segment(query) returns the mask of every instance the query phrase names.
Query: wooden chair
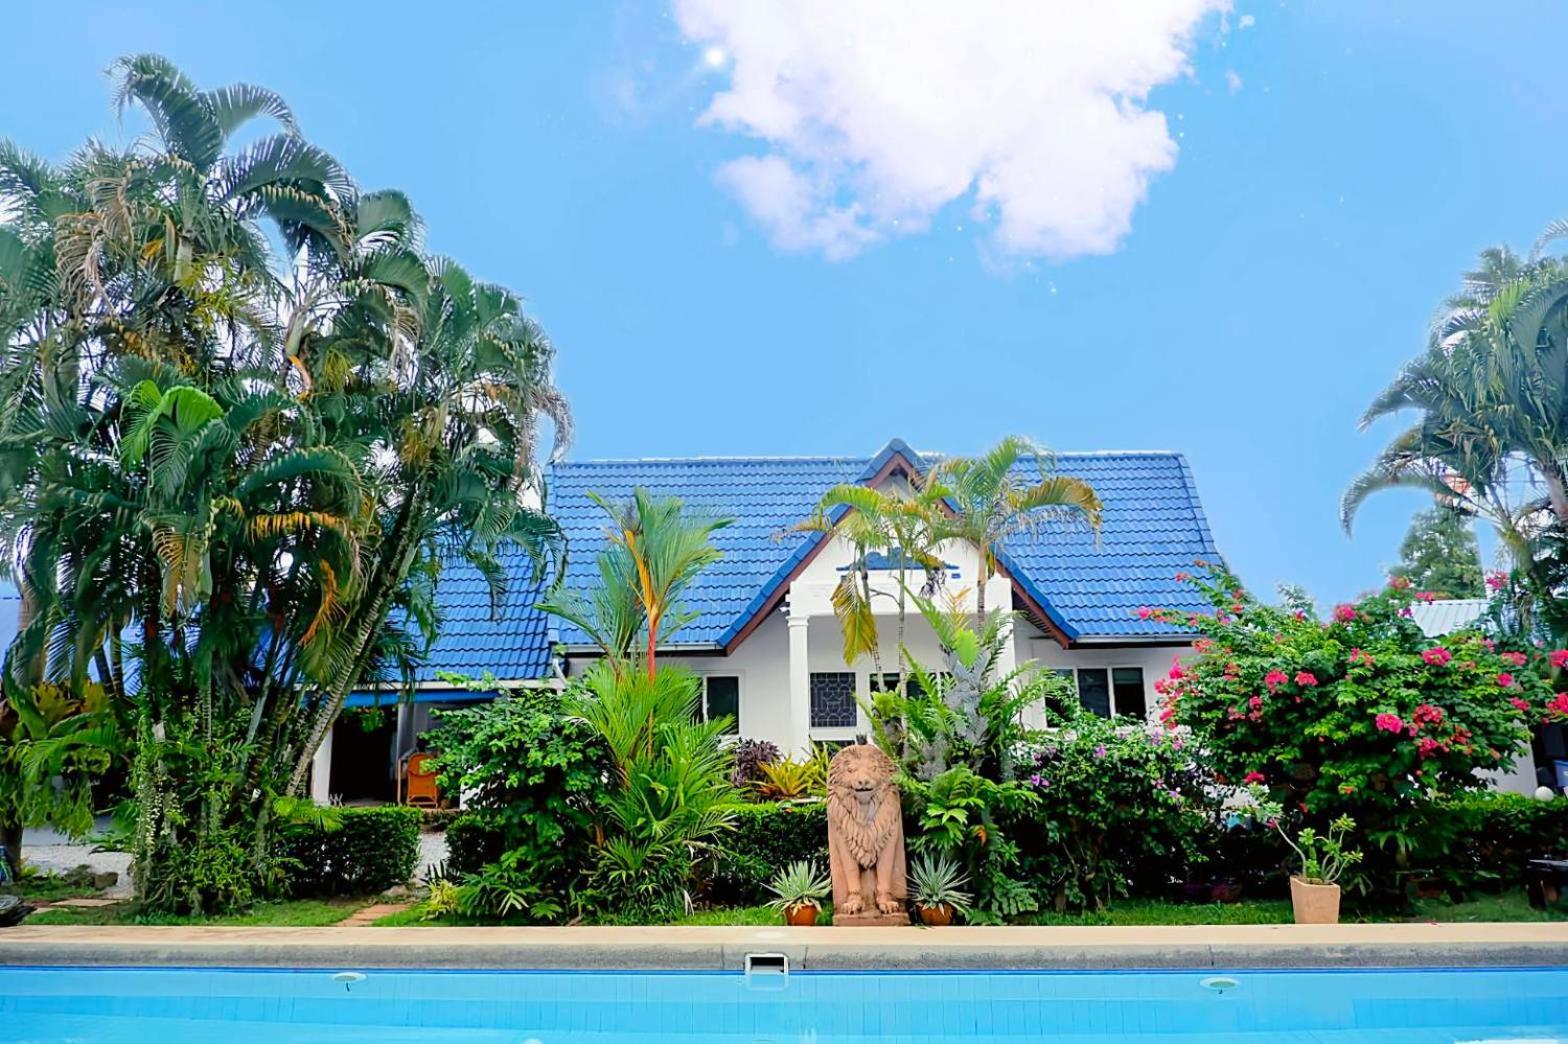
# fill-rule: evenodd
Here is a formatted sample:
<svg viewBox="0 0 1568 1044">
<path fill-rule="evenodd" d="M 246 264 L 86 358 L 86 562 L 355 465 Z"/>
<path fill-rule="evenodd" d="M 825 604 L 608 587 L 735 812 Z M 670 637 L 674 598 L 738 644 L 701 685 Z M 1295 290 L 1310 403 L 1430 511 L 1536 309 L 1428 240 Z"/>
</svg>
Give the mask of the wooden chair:
<svg viewBox="0 0 1568 1044">
<path fill-rule="evenodd" d="M 404 762 L 404 787 L 403 804 L 425 808 L 437 808 L 439 804 L 439 794 L 437 786 L 437 773 L 425 768 L 432 755 L 425 752 L 417 752 L 408 756 Z"/>
</svg>

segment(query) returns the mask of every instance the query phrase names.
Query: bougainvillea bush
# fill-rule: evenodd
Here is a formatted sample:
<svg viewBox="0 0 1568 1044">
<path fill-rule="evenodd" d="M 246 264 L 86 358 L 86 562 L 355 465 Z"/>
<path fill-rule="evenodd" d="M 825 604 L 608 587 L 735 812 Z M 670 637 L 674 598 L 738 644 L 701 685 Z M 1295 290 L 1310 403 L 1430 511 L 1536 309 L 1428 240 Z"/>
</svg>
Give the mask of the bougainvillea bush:
<svg viewBox="0 0 1568 1044">
<path fill-rule="evenodd" d="M 1508 769 L 1528 738 L 1527 723 L 1568 709 L 1568 696 L 1554 696 L 1551 678 L 1568 654 L 1504 649 L 1477 631 L 1428 639 L 1411 618 L 1411 604 L 1423 595 L 1396 581 L 1383 591 L 1336 607 L 1326 622 L 1301 609 L 1277 608 L 1258 603 L 1223 567 L 1209 566 L 1209 575 L 1187 577 L 1215 607 L 1213 613 L 1195 614 L 1159 609 L 1140 609 L 1140 614 L 1200 631 L 1195 656 L 1176 663 L 1155 688 L 1162 693 L 1161 719 L 1170 730 L 1187 727 L 1206 750 L 1221 778 L 1232 784 L 1260 784 L 1292 814 L 1311 824 L 1347 813 L 1357 821 L 1369 861 L 1362 889 L 1389 885 L 1372 877 L 1410 864 L 1411 849 L 1442 850 L 1441 817 L 1432 816 L 1433 799 L 1485 787 L 1481 770 Z"/>
<path fill-rule="evenodd" d="M 1019 848 L 1022 873 L 1044 902 L 1055 908 L 1101 907 L 1113 899 L 1133 894 L 1162 895 L 1201 858 L 1207 838 L 1219 832 L 1219 808 L 1212 776 L 1188 736 L 1125 722 L 1114 723 L 1080 710 L 1025 749 L 1015 771 L 1038 800 L 1008 827 Z"/>
</svg>

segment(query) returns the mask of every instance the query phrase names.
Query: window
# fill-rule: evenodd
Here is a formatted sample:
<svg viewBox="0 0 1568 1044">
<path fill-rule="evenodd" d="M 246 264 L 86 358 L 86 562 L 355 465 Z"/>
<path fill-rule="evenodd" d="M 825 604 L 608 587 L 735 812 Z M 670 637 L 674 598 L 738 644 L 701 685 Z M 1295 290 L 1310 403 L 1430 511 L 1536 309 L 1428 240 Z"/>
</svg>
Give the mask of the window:
<svg viewBox="0 0 1568 1044">
<path fill-rule="evenodd" d="M 1101 717 L 1128 716 L 1143 719 L 1147 718 L 1147 701 L 1142 668 L 1136 667 L 1118 667 L 1114 668 L 1057 668 L 1054 672 L 1063 677 L 1075 678 L 1080 703 L 1084 708 Z"/>
<path fill-rule="evenodd" d="M 731 724 L 725 731 L 725 735 L 738 735 L 740 731 L 739 678 L 735 676 L 717 675 L 703 676 L 703 710 L 704 720 L 710 721 L 727 716 L 731 719 Z"/>
<path fill-rule="evenodd" d="M 879 675 L 869 675 L 869 681 L 872 692 L 897 692 L 899 675 L 895 671 Z M 905 672 L 906 692 L 910 696 L 924 695 L 923 690 L 916 675 L 911 672 Z M 946 672 L 937 672 L 931 675 L 934 681 L 943 684 L 951 675 Z"/>
<path fill-rule="evenodd" d="M 858 710 L 855 696 L 856 676 L 853 672 L 813 672 L 810 676 L 810 724 L 812 728 L 854 728 L 858 723 Z"/>
<path fill-rule="evenodd" d="M 1111 698 L 1108 674 L 1106 669 L 1090 669 L 1080 668 L 1077 672 L 1079 696 L 1080 702 L 1084 708 L 1098 716 L 1107 718 L 1111 716 Z"/>
<path fill-rule="evenodd" d="M 1142 668 L 1133 667 L 1119 667 L 1112 669 L 1113 706 L 1115 714 L 1145 719 L 1148 713 Z"/>
</svg>

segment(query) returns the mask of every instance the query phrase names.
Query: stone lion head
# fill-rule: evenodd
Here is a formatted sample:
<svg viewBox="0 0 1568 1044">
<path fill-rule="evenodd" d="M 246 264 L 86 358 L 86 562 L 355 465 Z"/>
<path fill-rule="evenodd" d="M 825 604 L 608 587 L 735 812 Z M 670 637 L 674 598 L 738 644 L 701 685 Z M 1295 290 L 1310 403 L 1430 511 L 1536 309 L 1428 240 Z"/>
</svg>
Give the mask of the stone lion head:
<svg viewBox="0 0 1568 1044">
<path fill-rule="evenodd" d="M 827 784 L 829 795 L 864 803 L 880 797 L 892 788 L 896 770 L 893 762 L 880 748 L 867 744 L 853 744 L 840 749 L 830 761 Z"/>
</svg>

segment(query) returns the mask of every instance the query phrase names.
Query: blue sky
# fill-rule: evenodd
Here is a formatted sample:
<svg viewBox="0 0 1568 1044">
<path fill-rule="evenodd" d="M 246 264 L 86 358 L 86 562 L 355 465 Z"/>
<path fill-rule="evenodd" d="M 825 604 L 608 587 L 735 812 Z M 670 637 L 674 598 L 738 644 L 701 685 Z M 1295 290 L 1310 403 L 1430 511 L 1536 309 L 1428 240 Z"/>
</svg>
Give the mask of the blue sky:
<svg viewBox="0 0 1568 1044">
<path fill-rule="evenodd" d="M 427 220 L 429 246 L 522 293 L 554 338 L 579 429 L 574 456 L 872 453 L 894 434 L 923 449 L 970 452 L 1011 431 L 1032 435 L 1059 449 L 1176 448 L 1189 455 L 1220 548 L 1253 588 L 1297 581 L 1325 601 L 1377 584 L 1420 497 L 1386 494 L 1367 505 L 1352 541 L 1337 524 L 1338 495 L 1396 426 L 1360 433 L 1355 421 L 1369 399 L 1421 345 L 1426 320 L 1479 249 L 1504 240 L 1524 248 L 1547 221 L 1568 215 L 1563 180 L 1568 143 L 1554 44 L 1568 26 L 1568 8 L 1547 2 L 1482 5 L 1437 2 L 1241 3 L 1175 34 L 1133 28 L 1024 58 L 1048 76 L 1088 52 L 1078 83 L 1094 80 L 1097 49 L 1147 58 L 1176 38 L 1188 71 L 1160 77 L 1142 106 L 1163 114 L 1175 165 L 1153 175 L 1115 246 L 1008 247 L 996 213 L 977 213 L 971 193 L 864 218 L 853 255 L 757 209 L 725 174 L 739 157 L 780 155 L 816 180 L 815 216 L 873 212 L 887 200 L 841 164 L 845 148 L 881 149 L 877 125 L 836 138 L 770 138 L 756 104 L 726 124 L 700 118 L 737 77 L 776 62 L 779 33 L 736 24 L 703 39 L 705 0 L 673 13 L 657 2 L 516 5 L 303 3 L 186 5 L 79 0 L 67 21 L 57 5 L 23 0 L 8 13 L 7 61 L 0 66 L 0 134 L 59 159 L 89 134 L 124 140 L 138 128 L 114 121 L 105 70 L 119 54 L 164 52 L 206 86 L 247 79 L 283 92 L 310 138 L 338 156 L 364 186 L 405 188 Z M 987 59 L 988 43 L 1029 37 L 1000 10 L 977 16 L 970 47 L 995 90 L 926 154 L 902 139 L 878 161 L 892 196 L 945 163 L 964 179 L 964 136 L 985 134 L 1039 86 Z M 1113 194 L 1125 169 L 1090 162 L 1102 140 L 1079 124 L 1080 106 L 1053 101 L 1065 137 L 1040 132 L 1009 205 Z M 861 92 L 903 82 L 879 32 L 862 33 L 832 57 Z"/>
</svg>

